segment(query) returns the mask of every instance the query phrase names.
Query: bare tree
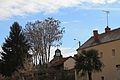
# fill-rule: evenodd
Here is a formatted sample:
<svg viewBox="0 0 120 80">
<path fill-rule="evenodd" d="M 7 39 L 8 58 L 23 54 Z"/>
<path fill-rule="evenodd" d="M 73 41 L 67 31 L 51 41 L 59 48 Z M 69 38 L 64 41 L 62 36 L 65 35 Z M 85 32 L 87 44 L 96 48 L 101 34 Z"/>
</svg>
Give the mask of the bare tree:
<svg viewBox="0 0 120 80">
<path fill-rule="evenodd" d="M 40 20 L 33 22 L 35 23 L 30 22 L 26 24 L 26 26 L 25 31 L 24 31 L 28 39 L 29 39 L 32 46 L 31 52 L 33 53 L 34 63 L 37 64 L 38 64 L 38 59 L 39 61 L 39 63 L 45 64 L 43 63 L 48 63 L 50 59 L 50 52 L 51 46 L 53 46 L 58 45 L 58 44 L 63 36 L 64 30 L 64 28 L 61 28 L 59 24 L 60 24 L 60 21 L 58 20 L 56 20 L 52 18 L 48 18 L 42 21 L 38 21 Z"/>
</svg>

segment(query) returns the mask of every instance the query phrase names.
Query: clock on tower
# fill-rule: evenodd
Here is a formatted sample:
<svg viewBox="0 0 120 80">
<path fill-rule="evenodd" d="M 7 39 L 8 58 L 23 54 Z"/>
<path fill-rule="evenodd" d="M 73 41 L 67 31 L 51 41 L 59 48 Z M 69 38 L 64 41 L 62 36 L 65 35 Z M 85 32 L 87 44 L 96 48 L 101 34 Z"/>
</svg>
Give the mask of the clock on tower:
<svg viewBox="0 0 120 80">
<path fill-rule="evenodd" d="M 55 52 L 55 56 L 61 56 L 61 52 L 58 48 Z"/>
<path fill-rule="evenodd" d="M 55 59 L 59 59 L 62 58 L 61 51 L 62 50 L 56 49 L 54 57 Z"/>
</svg>

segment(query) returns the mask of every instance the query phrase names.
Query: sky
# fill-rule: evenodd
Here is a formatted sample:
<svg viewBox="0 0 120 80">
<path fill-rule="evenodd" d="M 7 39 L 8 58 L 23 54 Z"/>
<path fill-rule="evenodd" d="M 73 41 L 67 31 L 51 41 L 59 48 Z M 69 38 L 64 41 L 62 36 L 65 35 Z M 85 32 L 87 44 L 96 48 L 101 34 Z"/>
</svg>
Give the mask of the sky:
<svg viewBox="0 0 120 80">
<path fill-rule="evenodd" d="M 38 20 L 43 20 L 49 17 L 54 17 L 52 18 L 57 19 L 61 22 L 60 26 L 63 27 L 65 27 L 65 32 L 61 41 L 62 43 L 63 44 L 59 47 L 61 50 L 63 55 L 66 56 L 74 56 L 72 55 L 76 54 L 76 50 L 78 47 L 78 42 L 80 41 L 82 45 L 87 39 L 88 39 L 92 36 L 92 32 L 97 29 L 99 33 L 103 33 L 106 26 L 106 13 L 102 11 L 104 10 L 106 11 L 110 11 L 109 16 L 109 27 L 112 29 L 119 28 L 120 26 L 120 4 L 120 0 L 0 0 L 0 43 L 1 47 L 3 43 L 4 42 L 6 37 L 9 36 L 10 27 L 16 20 L 23 28 L 24 29 L 27 22 L 30 22 Z M 52 51 L 53 54 L 56 48 L 53 48 Z"/>
</svg>

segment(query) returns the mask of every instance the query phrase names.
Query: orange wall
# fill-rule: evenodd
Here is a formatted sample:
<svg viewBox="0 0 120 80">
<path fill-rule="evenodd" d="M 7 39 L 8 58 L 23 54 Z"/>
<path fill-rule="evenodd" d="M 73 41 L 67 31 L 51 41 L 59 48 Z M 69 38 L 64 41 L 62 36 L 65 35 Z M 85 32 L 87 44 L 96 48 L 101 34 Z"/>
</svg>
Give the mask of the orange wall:
<svg viewBox="0 0 120 80">
<path fill-rule="evenodd" d="M 102 52 L 103 53 L 103 57 L 101 57 L 101 59 L 105 66 L 104 67 L 102 71 L 103 72 L 93 74 L 93 80 L 101 80 L 101 76 L 104 76 L 105 79 L 103 80 L 117 80 L 117 70 L 116 65 L 119 64 L 120 64 L 120 40 L 116 40 L 118 41 L 115 41 L 107 43 L 102 44 L 88 48 L 84 49 L 86 50 L 91 49 L 95 49 L 99 51 L 99 53 Z M 115 49 L 115 56 L 112 56 L 112 49 Z M 79 49 L 78 52 L 80 51 Z"/>
<path fill-rule="evenodd" d="M 67 59 L 64 63 L 64 69 L 67 70 L 74 69 L 75 64 L 75 60 L 72 58 Z"/>
</svg>

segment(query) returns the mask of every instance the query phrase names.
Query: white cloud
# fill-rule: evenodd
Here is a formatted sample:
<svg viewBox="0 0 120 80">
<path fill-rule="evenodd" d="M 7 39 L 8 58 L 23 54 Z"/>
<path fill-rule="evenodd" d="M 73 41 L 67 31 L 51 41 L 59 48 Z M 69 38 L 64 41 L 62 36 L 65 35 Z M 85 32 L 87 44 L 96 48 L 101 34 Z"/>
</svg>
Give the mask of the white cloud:
<svg viewBox="0 0 120 80">
<path fill-rule="evenodd" d="M 117 1 L 118 0 L 109 0 L 107 2 L 109 3 L 113 3 Z"/>
<path fill-rule="evenodd" d="M 61 22 L 64 24 L 73 23 L 80 23 L 82 21 L 78 20 L 73 20 L 69 21 L 65 21 Z"/>
<path fill-rule="evenodd" d="M 87 3 L 90 5 L 93 4 L 99 4 L 114 3 L 118 1 L 119 0 L 0 0 L 0 14 L 1 12 L 0 17 L 0 19 L 9 18 L 7 17 L 16 16 L 22 16 L 27 14 L 28 13 L 34 13 L 38 12 L 49 13 L 54 12 L 62 8 L 73 7 L 77 7 L 79 6 L 83 8 L 84 8 L 84 6 L 82 7 L 82 4 Z"/>
<path fill-rule="evenodd" d="M 0 48 L 0 52 L 3 51 L 1 47 Z M 1 58 L 1 53 L 0 55 L 0 60 Z"/>
<path fill-rule="evenodd" d="M 105 4 L 105 1 L 107 0 L 82 0 L 80 1 L 90 3 L 99 4 Z"/>
<path fill-rule="evenodd" d="M 0 51 L 2 51 L 2 47 L 0 45 Z"/>
<path fill-rule="evenodd" d="M 64 48 L 62 47 L 58 49 L 62 50 L 61 51 L 61 55 L 62 53 L 63 57 L 73 56 L 77 53 L 76 49 L 72 48 L 73 49 L 69 48 Z M 58 48 L 52 47 L 51 52 L 51 58 L 50 58 L 51 60 L 54 56 L 55 54 L 55 50 Z"/>
<path fill-rule="evenodd" d="M 63 47 L 59 48 L 61 51 L 61 55 L 62 53 L 63 57 L 74 56 L 74 54 L 78 53 L 76 51 L 76 49 L 72 48 L 73 49 L 69 48 L 61 48 Z M 51 50 L 51 55 L 50 60 L 53 59 L 53 58 L 55 54 L 55 50 L 58 48 L 52 47 Z M 1 47 L 0 48 L 0 52 L 3 51 Z M 1 58 L 1 53 L 0 55 L 0 60 Z"/>
</svg>

